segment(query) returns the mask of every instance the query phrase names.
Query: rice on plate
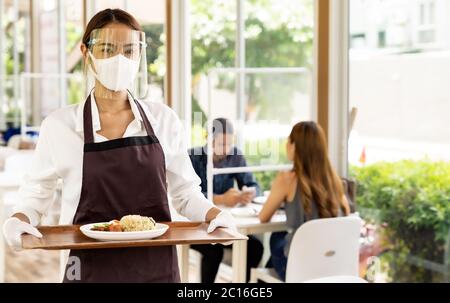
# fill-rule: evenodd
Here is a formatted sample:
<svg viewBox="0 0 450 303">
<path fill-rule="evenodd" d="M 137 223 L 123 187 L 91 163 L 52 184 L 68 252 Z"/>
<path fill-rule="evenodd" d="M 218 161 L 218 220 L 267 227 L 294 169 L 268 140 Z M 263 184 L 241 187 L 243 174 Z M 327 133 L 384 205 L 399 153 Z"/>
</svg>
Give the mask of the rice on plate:
<svg viewBox="0 0 450 303">
<path fill-rule="evenodd" d="M 152 230 L 156 228 L 156 223 L 154 219 L 150 217 L 146 217 L 138 215 L 128 215 L 121 218 L 120 222 L 121 228 L 122 226 L 123 231 L 127 232 Z"/>
</svg>

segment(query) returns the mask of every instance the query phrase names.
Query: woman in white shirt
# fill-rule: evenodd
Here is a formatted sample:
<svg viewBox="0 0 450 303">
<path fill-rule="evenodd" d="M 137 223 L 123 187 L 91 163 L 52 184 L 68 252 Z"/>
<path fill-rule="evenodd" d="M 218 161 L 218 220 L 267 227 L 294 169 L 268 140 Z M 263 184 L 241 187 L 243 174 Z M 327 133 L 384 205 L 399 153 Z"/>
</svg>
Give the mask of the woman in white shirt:
<svg viewBox="0 0 450 303">
<path fill-rule="evenodd" d="M 81 48 L 85 63 L 91 74 L 95 76 L 95 86 L 85 102 L 58 110 L 46 118 L 42 124 L 33 166 L 20 190 L 22 199 L 15 209 L 15 215 L 6 221 L 3 227 L 5 238 L 10 246 L 19 250 L 21 245 L 20 237 L 24 233 L 43 237 L 35 227 L 51 205 L 59 178 L 63 183 L 60 224 L 82 224 L 107 221 L 130 214 L 136 214 L 152 217 L 157 221 L 171 221 L 167 194 L 171 195 L 173 207 L 182 215 L 193 221 L 210 221 L 209 233 L 218 227 L 233 227 L 233 219 L 226 213 L 222 212 L 203 196 L 200 187 L 200 180 L 193 170 L 187 151 L 182 125 L 174 112 L 163 104 L 137 101 L 129 91 L 138 73 L 140 62 L 145 62 L 145 35 L 137 21 L 125 11 L 107 9 L 94 16 L 87 26 Z M 179 276 L 175 246 L 152 248 L 134 248 L 72 251 L 70 256 L 79 258 L 81 266 L 81 276 L 74 281 L 66 274 L 63 282 L 178 282 Z"/>
</svg>

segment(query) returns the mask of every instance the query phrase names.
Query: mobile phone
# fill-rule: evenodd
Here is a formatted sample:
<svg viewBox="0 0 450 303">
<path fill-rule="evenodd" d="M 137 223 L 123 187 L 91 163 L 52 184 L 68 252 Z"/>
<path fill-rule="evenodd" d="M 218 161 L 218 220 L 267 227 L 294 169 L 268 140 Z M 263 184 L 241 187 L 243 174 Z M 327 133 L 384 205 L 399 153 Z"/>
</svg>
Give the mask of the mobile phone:
<svg viewBox="0 0 450 303">
<path fill-rule="evenodd" d="M 247 193 L 254 193 L 256 192 L 256 188 L 254 187 L 248 187 L 244 186 L 242 189 L 242 192 Z"/>
</svg>

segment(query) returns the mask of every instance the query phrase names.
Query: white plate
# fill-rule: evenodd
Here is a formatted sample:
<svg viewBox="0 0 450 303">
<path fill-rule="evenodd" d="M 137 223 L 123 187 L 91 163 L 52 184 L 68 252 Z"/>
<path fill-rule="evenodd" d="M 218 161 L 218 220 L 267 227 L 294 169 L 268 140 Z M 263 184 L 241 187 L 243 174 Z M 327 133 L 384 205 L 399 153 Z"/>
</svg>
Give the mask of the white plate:
<svg viewBox="0 0 450 303">
<path fill-rule="evenodd" d="M 239 208 L 234 208 L 230 210 L 230 211 L 233 216 L 240 217 L 257 217 L 258 215 L 258 213 L 254 208 L 250 207 L 237 207 Z"/>
<path fill-rule="evenodd" d="M 91 230 L 93 226 L 99 224 L 104 224 L 102 223 L 94 223 L 81 226 L 80 229 L 83 234 L 90 238 L 102 241 L 124 241 L 145 240 L 152 239 L 158 237 L 162 235 L 169 229 L 168 225 L 157 223 L 155 229 L 147 231 L 127 232 L 116 232 L 94 231 Z"/>
<path fill-rule="evenodd" d="M 267 196 L 258 196 L 260 197 L 256 197 L 253 199 L 253 203 L 263 205 L 261 204 L 265 204 L 268 198 Z"/>
</svg>

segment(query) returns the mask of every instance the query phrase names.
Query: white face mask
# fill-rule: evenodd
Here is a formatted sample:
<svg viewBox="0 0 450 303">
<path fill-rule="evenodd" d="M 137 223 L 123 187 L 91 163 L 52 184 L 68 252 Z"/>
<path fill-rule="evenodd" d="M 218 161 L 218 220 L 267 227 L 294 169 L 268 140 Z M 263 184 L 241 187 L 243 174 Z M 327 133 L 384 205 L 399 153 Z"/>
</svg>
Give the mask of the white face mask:
<svg viewBox="0 0 450 303">
<path fill-rule="evenodd" d="M 115 92 L 122 91 L 129 89 L 131 85 L 134 81 L 136 76 L 139 69 L 139 61 L 132 60 L 127 58 L 121 54 L 115 56 L 110 58 L 104 59 L 96 59 L 89 51 L 89 55 L 95 67 L 96 73 L 90 65 L 89 67 L 91 71 L 99 82 L 108 89 Z"/>
</svg>

